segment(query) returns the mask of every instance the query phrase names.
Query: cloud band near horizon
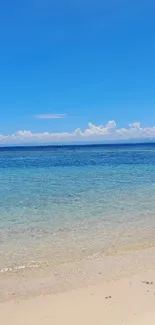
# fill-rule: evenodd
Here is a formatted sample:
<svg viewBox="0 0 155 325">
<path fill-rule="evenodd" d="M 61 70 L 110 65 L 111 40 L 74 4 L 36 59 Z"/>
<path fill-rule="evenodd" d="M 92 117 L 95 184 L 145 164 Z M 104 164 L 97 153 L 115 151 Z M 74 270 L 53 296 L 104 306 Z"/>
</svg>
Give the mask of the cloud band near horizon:
<svg viewBox="0 0 155 325">
<path fill-rule="evenodd" d="M 139 121 L 131 124 L 126 128 L 117 128 L 115 120 L 109 122 L 105 125 L 95 125 L 90 122 L 85 130 L 81 130 L 79 127 L 72 132 L 66 132 L 56 133 L 48 132 L 38 133 L 34 133 L 29 130 L 20 130 L 12 134 L 4 135 L 0 135 L 0 145 L 5 145 L 40 144 L 45 144 L 65 142 L 74 142 L 79 141 L 77 142 L 98 141 L 109 141 L 136 140 L 148 139 L 151 140 L 155 139 L 155 126 L 151 127 L 142 127 Z"/>
</svg>

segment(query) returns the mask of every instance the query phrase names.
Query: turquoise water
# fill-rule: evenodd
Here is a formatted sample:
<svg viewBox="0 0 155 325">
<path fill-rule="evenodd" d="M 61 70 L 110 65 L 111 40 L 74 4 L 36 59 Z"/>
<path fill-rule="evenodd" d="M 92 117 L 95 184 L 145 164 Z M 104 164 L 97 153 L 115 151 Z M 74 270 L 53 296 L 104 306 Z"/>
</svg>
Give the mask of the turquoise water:
<svg viewBox="0 0 155 325">
<path fill-rule="evenodd" d="M 14 270 L 19 268 L 52 265 L 89 258 L 102 254 L 112 254 L 117 251 L 143 248 L 154 244 L 155 230 L 155 144 L 142 144 L 140 145 L 103 145 L 26 148 L 0 148 L 0 268 L 1 272 Z"/>
</svg>

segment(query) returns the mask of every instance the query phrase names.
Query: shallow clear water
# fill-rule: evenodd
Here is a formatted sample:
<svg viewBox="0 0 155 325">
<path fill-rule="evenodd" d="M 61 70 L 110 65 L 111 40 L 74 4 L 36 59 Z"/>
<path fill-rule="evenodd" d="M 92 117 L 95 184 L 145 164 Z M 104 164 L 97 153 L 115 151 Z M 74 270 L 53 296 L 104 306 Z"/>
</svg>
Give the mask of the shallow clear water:
<svg viewBox="0 0 155 325">
<path fill-rule="evenodd" d="M 92 258 L 98 254 L 110 254 L 120 250 L 134 249 L 151 245 L 155 243 L 155 144 L 142 144 L 140 145 L 108 145 L 25 148 L 0 148 L 0 268 L 2 272 L 15 269 L 22 266 L 31 267 L 56 264 L 88 258 Z"/>
</svg>

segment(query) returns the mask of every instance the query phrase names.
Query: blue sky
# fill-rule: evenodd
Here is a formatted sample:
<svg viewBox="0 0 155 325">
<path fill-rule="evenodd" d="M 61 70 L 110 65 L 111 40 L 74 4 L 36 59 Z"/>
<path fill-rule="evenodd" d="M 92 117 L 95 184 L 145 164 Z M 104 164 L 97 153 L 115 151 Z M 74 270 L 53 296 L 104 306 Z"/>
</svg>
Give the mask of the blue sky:
<svg viewBox="0 0 155 325">
<path fill-rule="evenodd" d="M 81 0 L 67 1 L 29 0 L 23 2 L 7 0 L 1 4 L 0 17 L 0 42 L 1 46 L 0 65 L 0 86 L 1 90 L 0 103 L 0 134 L 5 136 L 9 134 L 13 134 L 19 130 L 28 130 L 35 134 L 47 132 L 60 134 L 61 132 L 72 133 L 79 127 L 83 133 L 88 127 L 89 122 L 96 126 L 102 125 L 104 129 L 109 121 L 116 121 L 118 129 L 128 128 L 129 123 L 140 122 L 143 128 L 151 128 L 155 123 L 155 43 L 154 39 L 155 29 L 155 1 L 123 0 L 102 0 L 91 1 Z M 63 118 L 38 118 L 38 115 L 58 116 Z"/>
</svg>

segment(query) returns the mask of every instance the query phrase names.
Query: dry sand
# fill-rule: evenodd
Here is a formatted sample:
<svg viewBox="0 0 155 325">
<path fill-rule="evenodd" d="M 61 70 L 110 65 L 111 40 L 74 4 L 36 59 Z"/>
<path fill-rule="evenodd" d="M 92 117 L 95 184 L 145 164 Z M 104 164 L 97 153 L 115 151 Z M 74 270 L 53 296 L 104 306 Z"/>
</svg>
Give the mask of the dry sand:
<svg viewBox="0 0 155 325">
<path fill-rule="evenodd" d="M 16 300 L 0 304 L 0 324 L 7 325 L 44 325 L 42 324 L 49 325 L 81 325 L 85 324 L 94 325 L 118 325 L 122 324 L 131 325 L 155 325 L 155 270 L 141 274 L 110 282 L 103 282 L 99 285 L 95 286 L 91 286 L 68 292 L 47 296 L 42 296 L 25 300 Z"/>
</svg>

